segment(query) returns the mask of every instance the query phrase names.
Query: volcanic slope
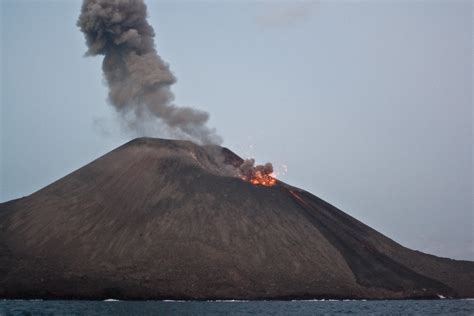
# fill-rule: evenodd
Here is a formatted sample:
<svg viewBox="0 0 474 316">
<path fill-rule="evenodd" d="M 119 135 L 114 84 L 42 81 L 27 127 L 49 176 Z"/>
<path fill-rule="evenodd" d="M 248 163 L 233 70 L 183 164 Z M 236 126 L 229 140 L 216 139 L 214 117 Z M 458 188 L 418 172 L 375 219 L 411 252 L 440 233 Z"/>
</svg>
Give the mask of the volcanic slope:
<svg viewBox="0 0 474 316">
<path fill-rule="evenodd" d="M 243 161 L 228 149 L 215 146 L 199 146 L 190 142 L 139 137 L 48 186 L 26 197 L 0 204 L 0 297 L 7 298 L 172 299 L 224 299 L 363 298 L 374 299 L 391 298 L 474 297 L 474 262 L 441 258 L 405 248 L 312 194 L 278 181 L 273 187 L 257 186 L 228 174 Z"/>
</svg>

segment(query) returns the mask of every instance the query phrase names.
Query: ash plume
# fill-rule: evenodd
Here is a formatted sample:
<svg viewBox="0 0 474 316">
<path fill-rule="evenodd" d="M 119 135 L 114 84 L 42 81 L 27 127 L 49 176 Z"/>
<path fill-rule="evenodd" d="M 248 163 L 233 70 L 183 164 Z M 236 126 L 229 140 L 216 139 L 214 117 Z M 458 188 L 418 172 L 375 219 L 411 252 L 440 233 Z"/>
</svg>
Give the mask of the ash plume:
<svg viewBox="0 0 474 316">
<path fill-rule="evenodd" d="M 175 136 L 195 141 L 202 144 L 219 144 L 223 141 L 216 133 L 214 129 L 210 129 L 206 124 L 209 118 L 209 113 L 189 107 L 180 107 L 173 104 L 174 96 L 170 88 L 176 81 L 176 77 L 171 72 L 169 66 L 158 54 L 155 47 L 154 39 L 155 33 L 152 27 L 147 21 L 147 9 L 143 0 L 84 0 L 77 24 L 85 35 L 88 50 L 86 56 L 104 55 L 102 68 L 109 88 L 109 101 L 121 115 L 131 130 L 142 136 L 147 133 L 150 122 L 155 123 L 163 122 L 167 130 Z"/>
<path fill-rule="evenodd" d="M 264 176 L 270 176 L 273 172 L 273 165 L 269 162 L 263 165 L 255 165 L 255 160 L 253 159 L 245 159 L 241 165 L 239 167 L 240 175 L 247 179 L 252 179 L 259 175 Z"/>
</svg>

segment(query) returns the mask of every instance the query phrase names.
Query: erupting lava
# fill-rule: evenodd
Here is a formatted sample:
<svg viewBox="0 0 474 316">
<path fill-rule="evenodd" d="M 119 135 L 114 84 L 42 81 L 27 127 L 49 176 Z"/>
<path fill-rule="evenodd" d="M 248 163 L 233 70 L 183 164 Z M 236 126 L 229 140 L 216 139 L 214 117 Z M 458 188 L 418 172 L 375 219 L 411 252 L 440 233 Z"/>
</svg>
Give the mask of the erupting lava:
<svg viewBox="0 0 474 316">
<path fill-rule="evenodd" d="M 264 165 L 259 165 L 255 166 L 255 159 L 248 159 L 243 162 L 239 168 L 240 172 L 240 178 L 251 183 L 255 185 L 272 186 L 276 184 L 276 176 L 273 172 L 273 167 L 271 163 L 267 163 Z"/>
<path fill-rule="evenodd" d="M 274 174 L 261 174 L 263 173 L 257 171 L 252 177 L 242 176 L 240 178 L 251 183 L 255 185 L 272 186 L 276 183 L 276 179 Z"/>
</svg>

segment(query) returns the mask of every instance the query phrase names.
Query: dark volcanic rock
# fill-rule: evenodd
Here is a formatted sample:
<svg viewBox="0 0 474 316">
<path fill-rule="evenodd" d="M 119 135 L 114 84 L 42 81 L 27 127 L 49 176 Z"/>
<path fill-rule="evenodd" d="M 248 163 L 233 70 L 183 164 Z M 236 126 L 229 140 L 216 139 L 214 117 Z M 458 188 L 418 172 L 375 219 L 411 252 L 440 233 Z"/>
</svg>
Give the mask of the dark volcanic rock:
<svg viewBox="0 0 474 316">
<path fill-rule="evenodd" d="M 194 299 L 236 298 L 240 299 L 275 298 L 371 298 L 474 297 L 474 262 L 444 259 L 407 249 L 311 194 L 280 182 L 271 187 L 255 186 L 225 172 L 224 164 L 238 166 L 242 160 L 230 151 L 219 147 L 202 147 L 189 142 L 142 138 L 128 143 L 28 197 L 0 204 L 0 298 L 91 298 L 152 299 L 169 298 Z"/>
</svg>

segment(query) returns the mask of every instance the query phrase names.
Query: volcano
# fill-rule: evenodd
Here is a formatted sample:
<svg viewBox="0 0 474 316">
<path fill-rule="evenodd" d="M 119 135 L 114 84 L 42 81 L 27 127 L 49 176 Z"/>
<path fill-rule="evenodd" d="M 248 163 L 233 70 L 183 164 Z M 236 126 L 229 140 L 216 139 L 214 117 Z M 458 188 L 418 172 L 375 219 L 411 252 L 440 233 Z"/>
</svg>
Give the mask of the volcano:
<svg viewBox="0 0 474 316">
<path fill-rule="evenodd" d="M 298 299 L 321 298 L 386 299 L 453 297 L 474 297 L 474 262 L 441 258 L 405 248 L 326 202 L 305 191 L 278 181 L 272 186 L 256 185 L 228 173 L 242 163 L 242 159 L 228 149 L 217 146 L 200 146 L 191 142 L 139 137 L 27 197 L 0 204 L 0 298 L 97 299 Z"/>
</svg>

